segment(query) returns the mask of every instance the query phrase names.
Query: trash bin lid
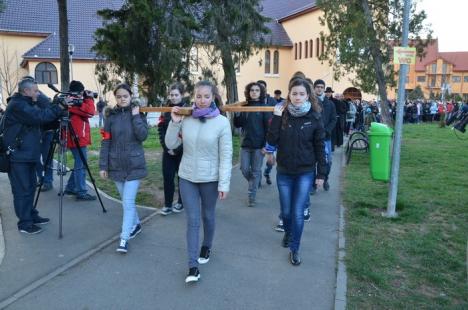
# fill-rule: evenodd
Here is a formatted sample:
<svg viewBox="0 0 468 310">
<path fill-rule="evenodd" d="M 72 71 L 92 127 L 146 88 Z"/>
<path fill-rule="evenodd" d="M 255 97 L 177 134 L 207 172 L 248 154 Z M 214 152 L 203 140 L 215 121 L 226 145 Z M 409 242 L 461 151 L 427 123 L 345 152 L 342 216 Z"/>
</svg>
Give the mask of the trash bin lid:
<svg viewBox="0 0 468 310">
<path fill-rule="evenodd" d="M 372 122 L 371 125 L 369 135 L 372 136 L 391 136 L 393 132 L 393 129 L 386 125 L 381 123 Z"/>
</svg>

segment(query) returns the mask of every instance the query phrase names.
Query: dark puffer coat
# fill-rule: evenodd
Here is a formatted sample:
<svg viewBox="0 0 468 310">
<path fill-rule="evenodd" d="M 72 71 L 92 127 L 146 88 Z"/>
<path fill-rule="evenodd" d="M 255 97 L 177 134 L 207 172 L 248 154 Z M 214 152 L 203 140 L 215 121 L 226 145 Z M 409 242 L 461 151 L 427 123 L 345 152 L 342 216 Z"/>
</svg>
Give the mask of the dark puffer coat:
<svg viewBox="0 0 468 310">
<path fill-rule="evenodd" d="M 131 107 L 120 108 L 119 106 L 114 108 L 107 109 L 104 128 L 101 133 L 103 137 L 101 144 L 99 167 L 101 171 L 107 171 L 108 175 L 111 180 L 121 182 L 134 180 L 144 178 L 147 174 L 144 152 L 142 143 L 148 137 L 148 127 L 146 117 L 142 114 L 132 115 Z"/>
</svg>

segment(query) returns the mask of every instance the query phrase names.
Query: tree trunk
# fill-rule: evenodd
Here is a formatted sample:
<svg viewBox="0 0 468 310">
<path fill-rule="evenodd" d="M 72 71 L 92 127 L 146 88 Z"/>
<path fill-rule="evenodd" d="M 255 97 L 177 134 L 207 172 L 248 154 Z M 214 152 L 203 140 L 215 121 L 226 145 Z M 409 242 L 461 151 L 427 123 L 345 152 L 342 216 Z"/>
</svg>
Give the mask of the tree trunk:
<svg viewBox="0 0 468 310">
<path fill-rule="evenodd" d="M 372 14 L 369 7 L 368 0 L 361 0 L 361 2 L 365 17 L 368 28 L 371 32 L 371 35 L 369 39 L 370 43 L 370 49 L 374 62 L 374 68 L 375 68 L 379 94 L 381 101 L 381 114 L 383 123 L 392 126 L 393 122 L 392 116 L 390 115 L 389 108 L 387 102 L 387 96 L 385 75 L 382 66 L 382 55 L 380 50 L 376 41 L 376 33 L 373 22 L 372 18 Z"/>
<path fill-rule="evenodd" d="M 59 26 L 60 48 L 60 65 L 61 79 L 60 77 L 61 85 L 61 90 L 64 91 L 68 90 L 69 86 L 70 78 L 70 60 L 68 50 L 68 41 L 69 43 L 68 34 L 68 29 L 67 6 L 67 0 L 57 0 L 58 4 L 59 12 Z"/>
</svg>

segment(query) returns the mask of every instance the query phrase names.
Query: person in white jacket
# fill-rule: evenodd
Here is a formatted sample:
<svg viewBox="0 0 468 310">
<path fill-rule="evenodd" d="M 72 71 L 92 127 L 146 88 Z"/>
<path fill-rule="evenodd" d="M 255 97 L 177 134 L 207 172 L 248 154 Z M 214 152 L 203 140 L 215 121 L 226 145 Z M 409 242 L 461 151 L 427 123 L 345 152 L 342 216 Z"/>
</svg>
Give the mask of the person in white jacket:
<svg viewBox="0 0 468 310">
<path fill-rule="evenodd" d="M 189 272 L 185 280 L 186 283 L 198 281 L 200 277 L 198 266 L 209 262 L 215 227 L 215 210 L 217 199 L 225 199 L 229 191 L 232 163 L 232 137 L 230 123 L 226 117 L 222 116 L 215 102 L 215 98 L 220 98 L 217 89 L 210 81 L 199 81 L 195 87 L 195 102 L 191 116 L 184 118 L 178 114 L 180 107 L 172 107 L 171 118 L 165 137 L 166 146 L 170 149 L 176 149 L 183 142 L 183 154 L 178 174 L 180 179 L 180 192 L 187 216 L 187 239 Z M 201 249 L 199 253 L 199 231 L 202 218 L 204 234 Z"/>
</svg>

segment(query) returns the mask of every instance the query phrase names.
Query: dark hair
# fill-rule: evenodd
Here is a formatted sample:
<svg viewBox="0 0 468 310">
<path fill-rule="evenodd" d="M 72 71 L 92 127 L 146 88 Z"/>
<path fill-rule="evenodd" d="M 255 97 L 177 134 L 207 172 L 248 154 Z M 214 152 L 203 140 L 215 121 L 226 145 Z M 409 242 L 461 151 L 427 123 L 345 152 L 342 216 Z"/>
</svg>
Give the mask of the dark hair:
<svg viewBox="0 0 468 310">
<path fill-rule="evenodd" d="M 317 97 L 312 93 L 312 89 L 310 84 L 307 80 L 300 78 L 293 78 L 290 82 L 288 88 L 288 95 L 286 99 L 286 106 L 291 103 L 290 102 L 290 94 L 293 87 L 299 86 L 303 86 L 306 90 L 307 93 L 309 97 L 309 101 L 311 102 L 311 108 L 316 112 L 320 113 L 323 110 L 318 102 Z M 283 128 L 286 128 L 288 122 L 288 118 L 287 114 L 282 114 L 284 115 L 282 124 Z"/>
<path fill-rule="evenodd" d="M 264 100 L 266 96 L 266 92 L 265 88 L 261 83 L 257 82 L 252 82 L 248 84 L 247 84 L 245 88 L 244 93 L 246 100 L 249 101 L 253 99 L 250 96 L 250 89 L 254 86 L 258 86 L 260 89 L 260 94 L 259 101 L 264 101 Z"/>
<path fill-rule="evenodd" d="M 304 79 L 306 78 L 305 74 L 301 71 L 298 71 L 294 73 L 291 79 L 296 78 L 300 78 Z"/>
<path fill-rule="evenodd" d="M 321 80 L 323 79 L 320 79 L 316 80 L 313 84 L 314 88 L 315 87 L 318 85 L 323 85 L 325 88 L 326 83 L 325 85 L 325 81 Z"/>
<path fill-rule="evenodd" d="M 172 84 L 169 87 L 169 92 L 173 90 L 178 90 L 182 96 L 185 92 L 185 89 L 183 84 L 179 82 L 176 82 Z"/>
<path fill-rule="evenodd" d="M 278 89 L 274 91 L 274 94 L 277 95 L 281 95 L 282 94 L 281 90 Z"/>
<path fill-rule="evenodd" d="M 212 96 L 213 94 L 214 101 L 218 108 L 219 108 L 220 105 L 222 105 L 222 99 L 220 95 L 217 87 L 211 82 L 207 80 L 202 80 L 196 83 L 194 88 L 195 90 L 198 88 L 203 87 L 207 87 L 211 88 Z"/>
<path fill-rule="evenodd" d="M 119 89 L 123 89 L 129 92 L 130 96 L 131 95 L 133 94 L 129 85 L 125 83 L 120 83 L 122 84 L 117 85 L 113 92 L 115 96 L 116 94 Z"/>
<path fill-rule="evenodd" d="M 265 89 L 267 87 L 267 83 L 263 80 L 258 80 L 257 83 L 264 85 Z"/>
</svg>

